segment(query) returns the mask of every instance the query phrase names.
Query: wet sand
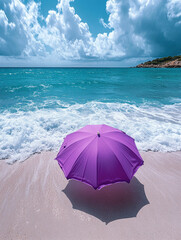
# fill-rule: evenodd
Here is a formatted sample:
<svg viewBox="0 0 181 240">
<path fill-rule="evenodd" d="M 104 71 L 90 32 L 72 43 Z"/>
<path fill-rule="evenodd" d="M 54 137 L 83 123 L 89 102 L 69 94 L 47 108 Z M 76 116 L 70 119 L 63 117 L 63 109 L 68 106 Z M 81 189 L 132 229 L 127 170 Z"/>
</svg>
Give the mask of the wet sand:
<svg viewBox="0 0 181 240">
<path fill-rule="evenodd" d="M 67 181 L 54 158 L 57 154 L 53 152 L 43 152 L 40 154 L 35 154 L 23 163 L 16 163 L 12 165 L 8 165 L 5 161 L 0 161 L 0 240 L 27 240 L 50 240 L 67 239 L 90 240 L 125 239 L 133 240 L 137 239 L 150 240 L 181 240 L 181 152 L 164 153 L 152 152 L 142 152 L 141 154 L 144 160 L 144 164 L 135 175 L 130 184 L 124 183 L 118 183 L 104 188 L 99 191 L 94 189 L 87 185 L 74 180 Z"/>
</svg>

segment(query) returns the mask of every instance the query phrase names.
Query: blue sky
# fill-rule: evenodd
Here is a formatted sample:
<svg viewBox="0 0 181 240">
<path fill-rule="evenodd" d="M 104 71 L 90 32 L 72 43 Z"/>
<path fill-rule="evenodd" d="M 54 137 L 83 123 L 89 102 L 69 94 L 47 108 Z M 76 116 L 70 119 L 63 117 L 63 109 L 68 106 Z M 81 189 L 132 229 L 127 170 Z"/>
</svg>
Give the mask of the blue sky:
<svg viewBox="0 0 181 240">
<path fill-rule="evenodd" d="M 181 54 L 181 0 L 73 0 L 30 0 L 0 0 L 0 66 L 105 66 L 132 66 L 146 60 L 158 57 Z"/>
<path fill-rule="evenodd" d="M 99 33 L 104 33 L 105 31 L 108 32 L 108 28 L 106 30 L 100 22 L 101 17 L 102 18 L 106 20 L 107 22 L 109 14 L 106 11 L 106 0 L 76 0 L 70 4 L 71 6 L 75 8 L 75 12 L 80 16 L 83 22 L 87 22 L 88 25 L 90 30 L 94 37 Z M 48 16 L 48 11 L 51 10 L 56 10 L 57 0 L 45 1 L 41 1 L 41 12 L 44 17 Z M 28 3 L 28 0 L 26 0 L 25 3 Z M 96 10 L 95 8 L 96 5 Z"/>
</svg>

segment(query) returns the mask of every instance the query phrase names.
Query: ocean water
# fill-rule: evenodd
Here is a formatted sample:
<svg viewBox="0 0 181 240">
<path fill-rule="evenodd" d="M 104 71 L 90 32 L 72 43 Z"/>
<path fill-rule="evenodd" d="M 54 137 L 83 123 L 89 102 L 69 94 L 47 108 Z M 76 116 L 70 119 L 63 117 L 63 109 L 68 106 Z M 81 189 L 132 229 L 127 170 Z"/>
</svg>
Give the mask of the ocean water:
<svg viewBox="0 0 181 240">
<path fill-rule="evenodd" d="M 0 159 L 5 159 L 10 163 L 27 159 L 31 154 L 45 150 L 53 150 L 58 151 L 64 137 L 68 134 L 82 127 L 87 124 L 107 124 L 122 130 L 134 138 L 137 146 L 139 150 L 168 151 L 176 151 L 181 150 L 181 69 L 147 69 L 125 68 L 18 68 L 0 68 Z"/>
</svg>

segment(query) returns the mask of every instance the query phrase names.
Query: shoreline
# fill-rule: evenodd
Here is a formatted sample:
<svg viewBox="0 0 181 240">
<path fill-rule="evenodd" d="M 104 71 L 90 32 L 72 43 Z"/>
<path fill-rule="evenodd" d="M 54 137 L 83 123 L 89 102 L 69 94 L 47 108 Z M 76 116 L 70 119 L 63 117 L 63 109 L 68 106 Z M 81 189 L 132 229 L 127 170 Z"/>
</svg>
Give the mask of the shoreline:
<svg viewBox="0 0 181 240">
<path fill-rule="evenodd" d="M 46 240 L 71 239 L 120 239 L 120 235 L 124 239 L 156 240 L 160 239 L 179 240 L 181 233 L 181 194 L 180 190 L 181 174 L 181 151 L 173 152 L 140 152 L 145 164 L 137 171 L 130 184 L 124 183 L 117 183 L 106 187 L 100 190 L 95 190 L 86 184 L 73 180 L 68 181 L 61 170 L 55 158 L 57 153 L 53 151 L 45 151 L 38 154 L 34 154 L 27 160 L 10 165 L 4 161 L 0 161 L 1 170 L 0 175 L 0 239 L 8 239 Z"/>
<path fill-rule="evenodd" d="M 55 151 L 56 150 L 43 150 L 40 152 L 35 152 L 33 153 L 25 159 L 23 160 L 17 160 L 13 162 L 8 162 L 9 158 L 0 158 L 0 163 L 3 162 L 4 162 L 9 165 L 14 165 L 14 164 L 26 162 L 28 159 L 35 155 L 38 155 L 46 153 L 50 153 L 55 154 L 55 156 L 57 155 L 59 150 Z M 139 151 L 141 154 L 146 153 L 159 153 L 163 154 L 168 153 L 181 153 L 181 150 L 171 151 L 161 151 L 145 150 L 139 150 Z"/>
</svg>

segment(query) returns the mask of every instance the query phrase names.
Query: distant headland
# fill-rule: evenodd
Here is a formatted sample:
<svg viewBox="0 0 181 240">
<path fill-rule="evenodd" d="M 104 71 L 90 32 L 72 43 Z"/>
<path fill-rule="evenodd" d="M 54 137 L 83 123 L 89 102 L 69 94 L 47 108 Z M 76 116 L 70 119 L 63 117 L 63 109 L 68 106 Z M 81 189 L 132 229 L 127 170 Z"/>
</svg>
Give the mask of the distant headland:
<svg viewBox="0 0 181 240">
<path fill-rule="evenodd" d="M 172 56 L 170 56 L 162 58 L 158 58 L 151 61 L 148 61 L 144 63 L 142 63 L 136 66 L 136 68 L 181 68 L 181 55 L 177 56 L 170 57 Z"/>
</svg>

